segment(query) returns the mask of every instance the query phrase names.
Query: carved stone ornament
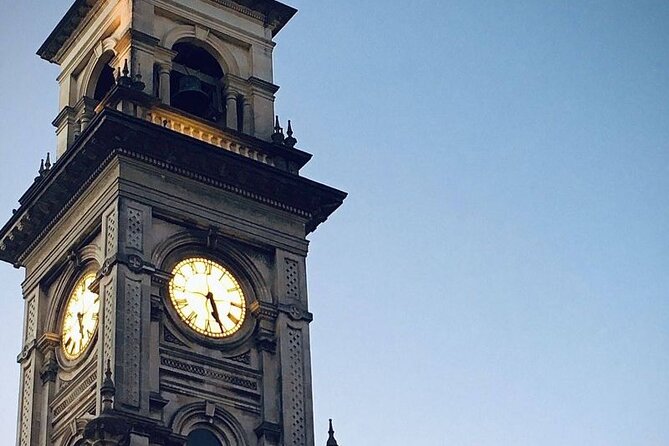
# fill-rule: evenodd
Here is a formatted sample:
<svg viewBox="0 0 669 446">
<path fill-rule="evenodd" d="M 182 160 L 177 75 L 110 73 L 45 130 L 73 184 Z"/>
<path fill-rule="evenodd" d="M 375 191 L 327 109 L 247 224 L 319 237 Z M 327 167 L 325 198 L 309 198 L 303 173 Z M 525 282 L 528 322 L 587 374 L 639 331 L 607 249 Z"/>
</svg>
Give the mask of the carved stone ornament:
<svg viewBox="0 0 669 446">
<path fill-rule="evenodd" d="M 44 356 L 43 364 L 40 370 L 40 377 L 43 384 L 50 382 L 55 382 L 59 368 L 55 352 L 56 348 L 60 345 L 60 336 L 56 333 L 44 333 L 37 342 L 37 348 Z"/>
<path fill-rule="evenodd" d="M 59 369 L 59 367 L 55 355 L 54 351 L 49 351 L 45 357 L 43 365 L 40 371 L 40 377 L 42 381 L 42 384 L 46 384 L 48 382 L 55 382 Z"/>
<path fill-rule="evenodd" d="M 71 249 L 68 255 L 68 261 L 72 262 L 75 271 L 79 271 L 82 267 L 83 266 L 83 262 L 79 253 L 74 249 Z"/>
<path fill-rule="evenodd" d="M 84 437 L 87 445 L 94 446 L 127 446 L 129 443 L 130 426 L 125 419 L 110 412 L 107 412 L 92 420 L 88 423 L 84 429 Z"/>
<path fill-rule="evenodd" d="M 142 271 L 144 264 L 144 263 L 141 257 L 137 255 L 133 254 L 132 254 L 128 256 L 127 261 L 127 265 L 130 270 L 135 273 L 138 273 Z"/>
<path fill-rule="evenodd" d="M 281 436 L 282 430 L 280 425 L 272 422 L 265 421 L 254 430 L 259 440 L 260 439 L 265 438 L 272 442 L 278 442 Z"/>
<path fill-rule="evenodd" d="M 100 270 L 99 274 L 102 276 L 108 276 L 116 262 L 116 258 L 114 255 L 114 257 L 106 259 L 103 264 Z"/>
<path fill-rule="evenodd" d="M 308 311 L 301 306 L 302 305 L 294 304 L 292 305 L 284 305 L 280 306 L 280 310 L 288 314 L 291 319 L 295 321 L 299 321 L 303 320 L 309 322 L 313 321 L 313 315 Z"/>
</svg>

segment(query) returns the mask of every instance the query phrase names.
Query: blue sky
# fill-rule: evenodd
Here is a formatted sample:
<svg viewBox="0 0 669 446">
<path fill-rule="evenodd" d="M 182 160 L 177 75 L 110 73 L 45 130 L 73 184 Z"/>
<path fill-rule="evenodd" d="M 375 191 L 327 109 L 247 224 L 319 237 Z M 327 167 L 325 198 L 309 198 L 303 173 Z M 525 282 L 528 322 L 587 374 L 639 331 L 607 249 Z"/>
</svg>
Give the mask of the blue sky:
<svg viewBox="0 0 669 446">
<path fill-rule="evenodd" d="M 312 355 L 318 444 L 324 444 L 327 418 L 332 417 L 342 446 L 427 444 L 469 446 L 659 446 L 669 444 L 669 71 L 669 3 L 658 1 L 424 1 L 408 2 L 294 0 L 300 14 L 278 35 L 275 63 L 279 115 L 293 120 L 299 147 L 315 154 L 303 174 L 351 193 L 344 206 L 310 238 L 309 276 L 312 323 Z M 0 217 L 6 221 L 23 190 L 29 185 L 45 152 L 56 148 L 51 120 L 57 115 L 57 69 L 33 54 L 69 5 L 68 0 L 17 2 L 0 17 L 1 133 Z M 5 291 L 0 307 L 7 320 L 0 328 L 6 347 L 0 351 L 0 426 L 5 433 L 15 429 L 21 313 L 20 284 L 22 273 L 6 265 L 0 269 Z"/>
</svg>

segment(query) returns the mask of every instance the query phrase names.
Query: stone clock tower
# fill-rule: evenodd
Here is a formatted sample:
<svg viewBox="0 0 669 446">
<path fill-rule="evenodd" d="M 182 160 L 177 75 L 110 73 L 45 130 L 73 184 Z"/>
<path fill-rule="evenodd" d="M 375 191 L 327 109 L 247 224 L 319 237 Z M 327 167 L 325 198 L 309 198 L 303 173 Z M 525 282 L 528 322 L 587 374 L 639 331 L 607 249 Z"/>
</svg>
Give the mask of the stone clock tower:
<svg viewBox="0 0 669 446">
<path fill-rule="evenodd" d="M 26 270 L 23 292 L 25 308 L 18 429 L 17 446 L 129 445 L 134 446 L 314 446 L 308 307 L 305 267 L 309 235 L 341 205 L 347 194 L 302 177 L 299 172 L 312 156 L 298 149 L 289 121 L 284 131 L 274 113 L 275 92 L 272 69 L 273 38 L 297 11 L 274 0 L 76 0 L 37 54 L 60 67 L 60 112 L 55 120 L 58 145 L 56 161 L 44 163 L 34 183 L 19 200 L 20 206 L 0 232 L 0 259 Z"/>
</svg>

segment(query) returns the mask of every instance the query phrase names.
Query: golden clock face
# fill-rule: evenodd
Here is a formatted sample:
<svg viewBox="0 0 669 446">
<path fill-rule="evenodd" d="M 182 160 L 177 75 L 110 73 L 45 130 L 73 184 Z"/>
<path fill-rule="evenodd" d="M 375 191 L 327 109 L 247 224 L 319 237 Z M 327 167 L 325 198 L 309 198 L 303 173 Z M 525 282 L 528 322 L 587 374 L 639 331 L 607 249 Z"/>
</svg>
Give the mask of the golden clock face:
<svg viewBox="0 0 669 446">
<path fill-rule="evenodd" d="M 230 336 L 239 330 L 244 321 L 246 310 L 246 303 L 243 292 L 237 280 L 227 269 L 215 262 L 202 258 L 190 258 L 180 262 L 173 270 L 173 277 L 169 284 L 169 292 L 171 301 L 179 316 L 190 328 L 203 335 L 214 338 L 222 338 Z"/>
<path fill-rule="evenodd" d="M 89 290 L 89 287 L 95 279 L 95 274 L 91 273 L 84 276 L 78 281 L 69 298 L 66 305 L 62 325 L 61 344 L 63 353 L 67 359 L 72 360 L 79 358 L 86 350 L 92 340 L 98 325 L 100 304 L 99 295 Z"/>
</svg>

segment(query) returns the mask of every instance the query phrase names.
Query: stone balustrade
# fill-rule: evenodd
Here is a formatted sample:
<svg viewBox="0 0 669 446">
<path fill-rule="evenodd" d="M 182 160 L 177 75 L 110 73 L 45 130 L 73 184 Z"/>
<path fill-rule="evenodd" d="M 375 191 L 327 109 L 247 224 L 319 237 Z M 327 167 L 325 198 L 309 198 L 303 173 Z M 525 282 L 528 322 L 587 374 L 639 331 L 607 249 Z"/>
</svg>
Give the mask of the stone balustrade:
<svg viewBox="0 0 669 446">
<path fill-rule="evenodd" d="M 164 127 L 187 136 L 192 137 L 207 143 L 246 157 L 269 165 L 274 166 L 273 159 L 267 154 L 232 139 L 217 127 L 204 124 L 202 121 L 188 118 L 182 114 L 168 109 L 166 107 L 156 106 L 145 111 L 139 116 L 150 122 Z"/>
</svg>

